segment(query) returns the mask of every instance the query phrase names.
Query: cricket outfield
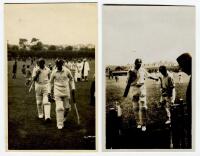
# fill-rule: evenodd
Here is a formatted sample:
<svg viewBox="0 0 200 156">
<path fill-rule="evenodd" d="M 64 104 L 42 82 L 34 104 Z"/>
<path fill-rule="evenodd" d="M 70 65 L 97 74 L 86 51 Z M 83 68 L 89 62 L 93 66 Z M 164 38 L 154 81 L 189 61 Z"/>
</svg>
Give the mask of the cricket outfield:
<svg viewBox="0 0 200 156">
<path fill-rule="evenodd" d="M 147 114 L 147 130 L 145 133 L 138 130 L 136 127 L 134 116 L 132 101 L 131 88 L 127 98 L 124 98 L 123 95 L 126 85 L 126 80 L 127 80 L 126 76 L 119 76 L 119 80 L 116 82 L 115 78 L 111 79 L 106 77 L 106 149 L 112 148 L 121 149 L 156 149 L 169 148 L 170 134 L 169 128 L 164 124 L 167 118 L 165 109 L 159 104 L 160 98 L 160 83 L 149 79 L 145 80 L 148 111 Z M 178 74 L 174 72 L 175 85 L 176 93 L 176 97 L 175 104 L 179 99 L 183 99 L 185 102 L 185 94 L 189 78 L 186 74 L 183 74 L 183 83 L 179 83 Z M 110 119 L 109 112 L 110 108 L 114 107 L 116 100 L 120 105 L 122 110 L 122 114 L 120 126 L 121 131 L 120 134 L 115 134 L 113 127 L 119 127 L 118 123 L 117 125 L 112 123 L 116 119 Z"/>
</svg>

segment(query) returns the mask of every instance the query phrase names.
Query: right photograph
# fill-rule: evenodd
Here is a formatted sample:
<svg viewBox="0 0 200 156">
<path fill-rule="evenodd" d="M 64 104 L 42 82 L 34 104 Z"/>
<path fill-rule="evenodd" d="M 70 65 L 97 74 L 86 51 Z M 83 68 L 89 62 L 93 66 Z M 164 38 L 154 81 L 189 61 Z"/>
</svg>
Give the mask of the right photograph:
<svg viewBox="0 0 200 156">
<path fill-rule="evenodd" d="M 192 71 L 194 68 L 192 60 L 195 56 L 195 6 L 187 6 L 145 5 L 115 5 L 105 4 L 103 7 L 103 34 L 102 38 L 103 42 L 103 61 L 105 76 L 104 80 L 105 84 L 105 101 L 104 110 L 105 118 L 104 123 L 105 135 L 105 149 L 170 149 L 194 149 L 194 119 L 195 102 L 192 102 L 194 97 L 192 78 Z"/>
</svg>

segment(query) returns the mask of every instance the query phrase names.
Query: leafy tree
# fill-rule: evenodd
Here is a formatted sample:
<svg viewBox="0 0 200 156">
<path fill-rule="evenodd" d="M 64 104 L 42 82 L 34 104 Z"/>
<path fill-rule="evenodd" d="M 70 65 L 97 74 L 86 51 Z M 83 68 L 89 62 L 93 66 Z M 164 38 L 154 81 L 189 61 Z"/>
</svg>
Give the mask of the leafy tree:
<svg viewBox="0 0 200 156">
<path fill-rule="evenodd" d="M 43 49 L 43 45 L 41 41 L 39 41 L 39 43 L 38 41 L 36 45 L 33 45 L 29 48 L 31 48 L 31 50 L 37 51 L 41 51 Z"/>
<path fill-rule="evenodd" d="M 48 50 L 53 51 L 55 51 L 57 49 L 55 45 L 50 45 L 48 49 Z"/>
<path fill-rule="evenodd" d="M 20 38 L 19 41 L 19 45 L 21 48 L 22 49 L 26 49 L 26 45 L 28 40 L 23 38 Z"/>
<path fill-rule="evenodd" d="M 31 43 L 34 42 L 38 41 L 40 40 L 36 38 L 32 38 Z"/>
<path fill-rule="evenodd" d="M 72 51 L 73 49 L 73 47 L 72 46 L 69 46 L 65 47 L 65 50 L 68 51 Z"/>
<path fill-rule="evenodd" d="M 19 47 L 17 45 L 13 45 L 12 47 L 11 45 L 11 50 L 15 51 L 19 50 Z"/>
</svg>

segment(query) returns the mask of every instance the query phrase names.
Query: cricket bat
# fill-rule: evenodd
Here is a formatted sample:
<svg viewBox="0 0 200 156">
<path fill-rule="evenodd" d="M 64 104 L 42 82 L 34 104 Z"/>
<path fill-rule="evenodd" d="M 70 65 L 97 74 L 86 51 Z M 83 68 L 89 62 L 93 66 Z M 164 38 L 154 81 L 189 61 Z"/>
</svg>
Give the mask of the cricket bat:
<svg viewBox="0 0 200 156">
<path fill-rule="evenodd" d="M 135 81 L 137 79 L 137 75 L 135 71 L 131 71 L 130 69 L 129 74 L 129 76 L 127 84 L 123 95 L 125 97 L 127 97 L 130 89 L 131 83 Z"/>
<path fill-rule="evenodd" d="M 33 87 L 34 83 L 34 82 L 33 80 L 29 89 L 29 93 L 30 93 Z"/>
<path fill-rule="evenodd" d="M 77 107 L 75 99 L 75 91 L 72 91 L 72 98 L 74 105 L 75 110 L 77 118 L 77 122 L 79 126 L 80 123 L 80 119 Z"/>
<path fill-rule="evenodd" d="M 80 123 L 80 119 L 77 107 L 76 103 L 74 103 L 75 113 L 76 111 L 77 120 L 78 126 Z"/>
</svg>

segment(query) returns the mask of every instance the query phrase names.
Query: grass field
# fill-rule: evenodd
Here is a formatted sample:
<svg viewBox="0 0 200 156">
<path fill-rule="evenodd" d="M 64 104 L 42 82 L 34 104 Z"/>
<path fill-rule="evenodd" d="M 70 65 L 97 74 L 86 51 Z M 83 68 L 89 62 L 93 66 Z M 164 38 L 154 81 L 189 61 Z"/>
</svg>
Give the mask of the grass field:
<svg viewBox="0 0 200 156">
<path fill-rule="evenodd" d="M 34 88 L 31 93 L 27 93 L 29 88 L 26 88 L 24 84 L 25 80 L 21 72 L 22 64 L 30 64 L 30 62 L 18 62 L 17 69 L 17 79 L 13 80 L 12 77 L 12 69 L 13 61 L 8 61 L 8 149 L 11 150 L 54 150 L 58 149 L 67 150 L 95 150 L 95 139 L 88 139 L 83 136 L 95 136 L 95 107 L 89 104 L 90 100 L 90 87 L 93 77 L 95 70 L 95 64 L 94 60 L 89 61 L 90 66 L 89 81 L 87 82 L 76 82 L 76 101 L 80 116 L 80 125 L 77 125 L 77 121 L 75 111 L 72 104 L 72 110 L 69 115 L 66 123 L 64 129 L 58 130 L 56 126 L 55 107 L 55 103 L 52 103 L 51 115 L 52 121 L 51 123 L 47 124 L 37 118 L 37 114 L 35 94 Z M 52 60 L 47 60 L 46 63 L 52 62 Z M 33 68 L 33 66 L 30 67 Z"/>
<path fill-rule="evenodd" d="M 124 141 L 123 143 L 123 140 L 118 141 L 121 143 L 115 148 L 163 148 L 158 146 L 157 145 L 157 144 L 154 146 L 152 141 L 157 139 L 151 134 L 156 131 L 158 131 L 166 127 L 164 127 L 166 119 L 166 113 L 164 108 L 160 106 L 159 102 L 160 98 L 160 84 L 152 80 L 145 80 L 147 91 L 147 103 L 148 107 L 147 128 L 147 132 L 145 135 L 135 131 L 136 124 L 135 124 L 133 108 L 132 103 L 132 97 L 131 92 L 130 90 L 127 98 L 123 98 L 123 95 L 126 84 L 126 76 L 119 76 L 119 80 L 117 83 L 114 79 L 110 79 L 106 78 L 106 110 L 107 144 L 107 148 L 111 148 L 109 144 L 113 141 L 112 140 L 109 135 L 112 135 L 110 131 L 111 127 L 109 126 L 113 123 L 108 123 L 110 122 L 108 118 L 109 114 L 109 108 L 113 107 L 115 105 L 115 101 L 119 102 L 122 109 L 122 121 L 121 125 L 122 135 L 126 136 Z M 178 82 L 178 77 L 179 76 L 175 75 L 176 89 L 176 101 L 181 98 L 185 100 L 185 94 L 187 86 L 189 79 L 190 78 L 186 75 L 183 76 L 184 81 L 180 85 Z M 139 139 L 141 142 L 141 144 L 137 143 L 139 142 L 137 137 L 142 135 L 144 140 Z M 151 138 L 152 140 L 147 140 Z"/>
</svg>

